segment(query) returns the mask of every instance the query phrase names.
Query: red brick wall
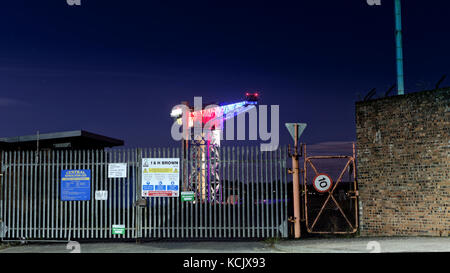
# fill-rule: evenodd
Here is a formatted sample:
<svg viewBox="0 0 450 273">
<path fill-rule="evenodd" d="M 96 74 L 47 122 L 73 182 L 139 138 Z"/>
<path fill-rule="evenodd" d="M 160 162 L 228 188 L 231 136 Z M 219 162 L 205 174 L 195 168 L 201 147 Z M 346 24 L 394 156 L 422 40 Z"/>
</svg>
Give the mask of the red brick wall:
<svg viewBox="0 0 450 273">
<path fill-rule="evenodd" d="M 450 191 L 450 88 L 432 91 L 420 92 L 363 102 L 356 102 L 357 151 L 357 162 L 361 209 L 361 235 L 372 236 L 382 235 L 387 236 L 419 235 L 436 236 L 450 236 L 450 213 L 449 209 Z"/>
</svg>

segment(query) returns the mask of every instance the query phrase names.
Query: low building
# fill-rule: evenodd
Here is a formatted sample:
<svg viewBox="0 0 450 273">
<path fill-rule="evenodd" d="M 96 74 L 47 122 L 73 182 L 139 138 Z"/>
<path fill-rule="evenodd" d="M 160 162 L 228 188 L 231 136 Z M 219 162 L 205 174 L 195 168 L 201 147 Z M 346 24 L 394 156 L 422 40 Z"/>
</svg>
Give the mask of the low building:
<svg viewBox="0 0 450 273">
<path fill-rule="evenodd" d="M 72 131 L 58 132 L 10 137 L 0 138 L 0 150 L 37 150 L 38 148 L 41 150 L 70 149 L 78 150 L 85 149 L 101 149 L 115 147 L 124 145 L 124 141 L 117 139 L 81 130 Z"/>
</svg>

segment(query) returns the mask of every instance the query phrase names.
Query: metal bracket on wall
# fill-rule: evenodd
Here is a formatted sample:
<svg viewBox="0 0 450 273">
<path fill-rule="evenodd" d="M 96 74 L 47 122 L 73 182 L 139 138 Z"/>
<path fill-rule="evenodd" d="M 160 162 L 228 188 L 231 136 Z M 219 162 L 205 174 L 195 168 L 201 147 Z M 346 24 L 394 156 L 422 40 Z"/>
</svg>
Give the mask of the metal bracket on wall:
<svg viewBox="0 0 450 273">
<path fill-rule="evenodd" d="M 134 205 L 139 207 L 143 207 L 147 206 L 147 199 L 138 199 L 135 203 Z"/>
</svg>

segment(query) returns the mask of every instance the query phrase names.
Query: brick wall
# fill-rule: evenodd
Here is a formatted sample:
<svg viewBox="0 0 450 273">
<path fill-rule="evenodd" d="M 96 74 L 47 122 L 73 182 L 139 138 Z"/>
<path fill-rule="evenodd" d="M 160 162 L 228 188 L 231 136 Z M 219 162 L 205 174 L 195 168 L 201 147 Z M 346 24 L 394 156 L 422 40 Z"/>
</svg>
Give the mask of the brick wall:
<svg viewBox="0 0 450 273">
<path fill-rule="evenodd" d="M 358 184 L 359 184 L 361 211 L 361 236 L 401 236 L 406 235 L 449 236 L 450 228 L 450 213 L 449 209 L 450 183 L 450 88 L 420 92 L 356 103 L 357 151 Z"/>
</svg>

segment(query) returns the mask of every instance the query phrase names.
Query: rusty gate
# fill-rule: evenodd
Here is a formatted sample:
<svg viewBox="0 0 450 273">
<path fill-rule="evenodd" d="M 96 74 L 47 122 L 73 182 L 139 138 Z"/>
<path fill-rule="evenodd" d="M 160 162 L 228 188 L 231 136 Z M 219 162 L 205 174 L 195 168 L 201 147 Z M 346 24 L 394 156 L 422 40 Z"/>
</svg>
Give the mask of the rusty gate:
<svg viewBox="0 0 450 273">
<path fill-rule="evenodd" d="M 306 151 L 306 146 L 303 145 L 304 162 L 302 190 L 303 219 L 308 233 L 327 234 L 348 234 L 355 233 L 358 228 L 358 193 L 356 175 L 355 154 L 354 143 L 353 145 L 353 156 L 340 155 L 324 156 L 307 156 Z"/>
</svg>

